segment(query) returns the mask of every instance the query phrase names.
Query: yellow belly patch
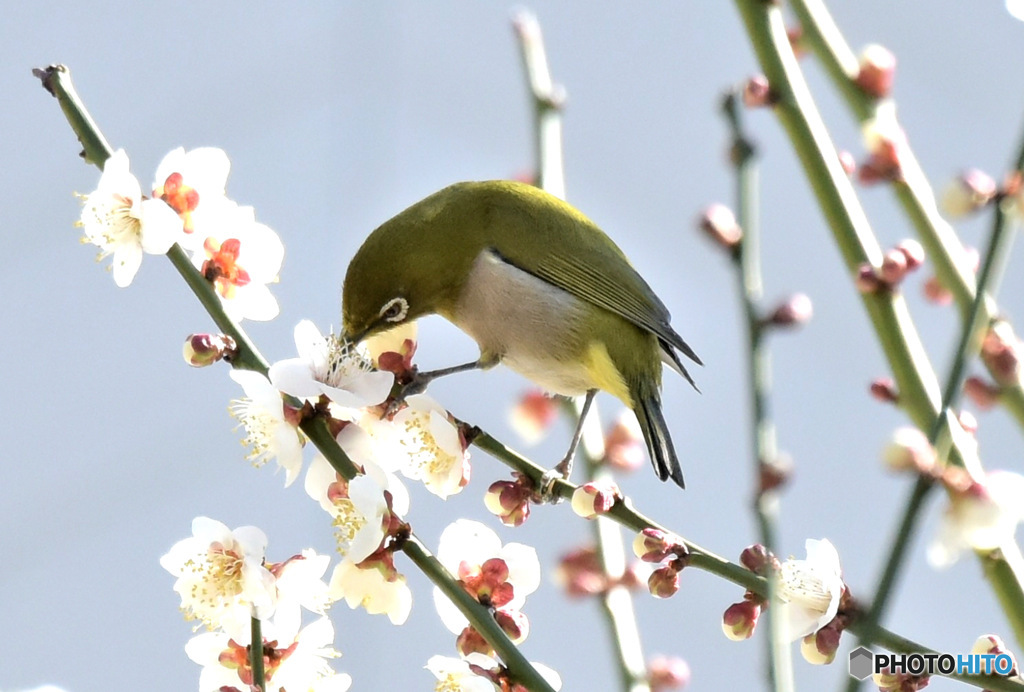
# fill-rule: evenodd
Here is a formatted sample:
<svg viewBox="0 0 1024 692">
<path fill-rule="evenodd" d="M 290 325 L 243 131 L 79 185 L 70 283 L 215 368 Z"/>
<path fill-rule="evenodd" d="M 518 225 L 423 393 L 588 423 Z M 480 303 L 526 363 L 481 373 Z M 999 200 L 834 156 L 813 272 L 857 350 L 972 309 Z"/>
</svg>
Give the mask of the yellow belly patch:
<svg viewBox="0 0 1024 692">
<path fill-rule="evenodd" d="M 633 408 L 633 402 L 623 377 L 612 361 L 605 345 L 597 341 L 592 341 L 587 348 L 584 361 L 588 373 L 596 387 L 613 395 L 619 399 L 628 407 Z"/>
</svg>

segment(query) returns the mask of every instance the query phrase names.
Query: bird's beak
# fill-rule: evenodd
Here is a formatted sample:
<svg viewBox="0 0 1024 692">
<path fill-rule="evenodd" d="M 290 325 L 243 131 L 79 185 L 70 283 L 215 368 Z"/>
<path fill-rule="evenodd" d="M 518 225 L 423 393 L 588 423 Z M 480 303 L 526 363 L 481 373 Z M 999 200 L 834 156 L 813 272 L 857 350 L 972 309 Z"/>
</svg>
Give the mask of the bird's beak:
<svg viewBox="0 0 1024 692">
<path fill-rule="evenodd" d="M 366 336 L 369 330 L 365 330 L 353 334 L 351 333 L 342 333 L 342 337 L 345 342 L 350 344 L 355 345 L 359 344 Z"/>
</svg>

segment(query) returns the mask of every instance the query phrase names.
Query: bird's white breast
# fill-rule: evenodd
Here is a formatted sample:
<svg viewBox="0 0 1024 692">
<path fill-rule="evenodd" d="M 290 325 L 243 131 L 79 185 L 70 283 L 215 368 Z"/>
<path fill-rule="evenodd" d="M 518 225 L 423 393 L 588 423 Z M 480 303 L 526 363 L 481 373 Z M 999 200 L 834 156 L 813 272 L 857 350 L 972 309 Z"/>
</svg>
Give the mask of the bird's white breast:
<svg viewBox="0 0 1024 692">
<path fill-rule="evenodd" d="M 476 259 L 456 306 L 452 321 L 478 343 L 484 356 L 495 355 L 505 364 L 551 392 L 566 395 L 578 395 L 597 386 L 585 366 L 582 356 L 587 347 L 583 321 L 585 305 L 570 293 L 509 264 L 492 251 L 483 251 Z"/>
</svg>

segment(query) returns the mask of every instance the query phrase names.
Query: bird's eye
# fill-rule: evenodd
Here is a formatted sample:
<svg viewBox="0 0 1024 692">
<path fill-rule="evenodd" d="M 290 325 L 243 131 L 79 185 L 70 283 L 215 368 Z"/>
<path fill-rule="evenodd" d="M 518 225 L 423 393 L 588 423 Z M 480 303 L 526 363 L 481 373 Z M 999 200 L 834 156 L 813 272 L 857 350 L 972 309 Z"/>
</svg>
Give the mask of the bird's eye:
<svg viewBox="0 0 1024 692">
<path fill-rule="evenodd" d="M 385 322 L 395 323 L 403 321 L 407 315 L 409 307 L 408 303 L 404 298 L 398 297 L 387 302 L 380 310 L 379 315 Z"/>
</svg>

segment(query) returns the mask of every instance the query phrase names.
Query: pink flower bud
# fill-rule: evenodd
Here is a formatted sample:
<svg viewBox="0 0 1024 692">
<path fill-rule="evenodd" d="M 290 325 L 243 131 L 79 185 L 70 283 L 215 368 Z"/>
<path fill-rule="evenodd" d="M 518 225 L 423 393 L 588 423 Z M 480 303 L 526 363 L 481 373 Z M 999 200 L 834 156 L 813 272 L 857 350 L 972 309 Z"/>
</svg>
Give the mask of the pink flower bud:
<svg viewBox="0 0 1024 692">
<path fill-rule="evenodd" d="M 603 570 L 595 548 L 591 546 L 578 549 L 562 556 L 554 574 L 555 581 L 564 588 L 569 596 L 574 597 L 587 596 L 605 593 L 611 584 L 608 576 Z"/>
<path fill-rule="evenodd" d="M 651 594 L 657 598 L 668 598 L 674 595 L 679 589 L 680 583 L 679 570 L 674 567 L 672 562 L 653 571 L 648 580 L 648 587 Z"/>
<path fill-rule="evenodd" d="M 671 556 L 682 557 L 689 552 L 678 537 L 654 528 L 646 528 L 635 537 L 632 545 L 634 554 L 643 561 L 654 563 L 660 562 Z"/>
<path fill-rule="evenodd" d="M 558 416 L 558 405 L 555 400 L 538 389 L 533 389 L 524 394 L 512 410 L 510 416 L 510 421 L 513 428 L 523 439 L 528 444 L 533 444 L 541 440 Z"/>
<path fill-rule="evenodd" d="M 625 471 L 632 471 L 644 464 L 646 450 L 638 421 L 632 411 L 625 410 L 605 437 L 605 454 L 604 461 L 613 467 Z"/>
<path fill-rule="evenodd" d="M 974 404 L 983 410 L 991 409 L 998 401 L 1001 392 L 1000 388 L 976 376 L 970 376 L 965 380 L 964 387 L 964 391 Z"/>
<path fill-rule="evenodd" d="M 587 519 L 592 519 L 609 511 L 623 495 L 616 484 L 611 480 L 588 482 L 576 488 L 571 499 L 572 510 L 580 516 Z"/>
<path fill-rule="evenodd" d="M 926 300 L 936 305 L 943 306 L 947 306 L 951 304 L 953 300 L 952 293 L 947 289 L 943 285 L 938 277 L 933 276 L 928 278 L 923 286 L 923 290 Z"/>
<path fill-rule="evenodd" d="M 744 549 L 740 556 L 740 563 L 749 570 L 761 576 L 768 576 L 778 570 L 780 566 L 778 559 L 764 546 L 760 544 L 754 544 Z"/>
<path fill-rule="evenodd" d="M 897 403 L 899 399 L 898 391 L 894 382 L 891 378 L 877 378 L 871 383 L 870 388 L 871 395 L 877 400 L 886 403 Z"/>
<path fill-rule="evenodd" d="M 765 323 L 776 326 L 787 327 L 803 325 L 811 319 L 813 312 L 812 300 L 806 295 L 798 292 L 775 308 L 775 309 Z"/>
<path fill-rule="evenodd" d="M 801 653 L 806 661 L 814 665 L 827 665 L 833 662 L 840 644 L 841 632 L 838 628 L 827 625 L 818 631 L 803 638 L 801 642 Z"/>
<path fill-rule="evenodd" d="M 1010 657 L 1012 666 L 1008 675 L 1013 676 L 1018 674 L 1018 668 L 1017 663 L 1013 654 L 1007 647 L 1005 643 L 998 635 L 991 634 L 985 635 L 976 640 L 970 652 L 974 654 L 988 654 L 999 655 L 1004 654 Z M 995 670 L 988 671 L 983 668 L 980 673 L 995 673 Z"/>
<path fill-rule="evenodd" d="M 682 689 L 689 683 L 691 675 L 690 668 L 684 659 L 676 657 L 658 656 L 651 659 L 648 663 L 648 682 L 653 692 L 660 692 L 671 689 Z"/>
<path fill-rule="evenodd" d="M 773 459 L 763 460 L 759 465 L 759 481 L 758 492 L 761 494 L 775 490 L 785 485 L 791 477 L 793 472 L 793 464 L 791 458 L 783 453 L 779 453 Z"/>
<path fill-rule="evenodd" d="M 936 452 L 925 434 L 916 428 L 910 427 L 901 427 L 894 432 L 883 452 L 883 461 L 889 470 L 898 472 L 909 471 L 920 473 L 927 473 L 934 469 L 936 461 Z"/>
<path fill-rule="evenodd" d="M 747 80 L 743 87 L 742 99 L 745 106 L 749 108 L 758 108 L 773 104 L 773 96 L 767 78 L 763 75 L 755 75 Z"/>
<path fill-rule="evenodd" d="M 232 337 L 222 334 L 192 334 L 186 340 L 183 346 L 183 357 L 188 364 L 194 367 L 205 367 L 225 358 L 229 361 L 237 355 L 237 345 Z"/>
<path fill-rule="evenodd" d="M 484 497 L 485 506 L 507 526 L 519 526 L 524 523 L 530 514 L 530 499 L 532 495 L 532 484 L 524 483 L 521 477 L 515 481 L 497 481 L 492 483 Z"/>
<path fill-rule="evenodd" d="M 907 270 L 912 271 L 920 267 L 925 262 L 925 252 L 923 247 L 920 242 L 914 239 L 905 239 L 898 244 L 895 249 L 903 254 L 905 258 Z"/>
<path fill-rule="evenodd" d="M 989 175 L 977 169 L 969 169 L 964 171 L 953 180 L 944 188 L 940 201 L 940 205 L 944 213 L 951 218 L 958 218 L 966 216 L 984 207 L 994 199 L 997 192 L 996 183 Z"/>
<path fill-rule="evenodd" d="M 891 93 L 896 65 L 896 60 L 892 52 L 882 46 L 875 44 L 871 44 L 862 50 L 859 60 L 859 71 L 854 82 L 868 95 L 878 99 L 885 98 Z"/>
<path fill-rule="evenodd" d="M 804 44 L 803 29 L 800 24 L 787 27 L 787 37 L 795 57 L 799 59 L 805 55 L 807 51 Z"/>
<path fill-rule="evenodd" d="M 724 613 L 722 623 L 723 631 L 729 640 L 738 641 L 749 639 L 754 633 L 762 608 L 761 604 L 748 600 L 732 604 Z"/>
<path fill-rule="evenodd" d="M 906 256 L 901 252 L 895 249 L 887 252 L 884 257 L 879 273 L 879 278 L 884 282 L 890 286 L 898 285 L 906 275 L 908 267 Z"/>
<path fill-rule="evenodd" d="M 981 351 L 981 358 L 998 384 L 1005 386 L 1015 386 L 1021 383 L 1021 365 L 1020 361 L 1021 345 L 1008 322 L 1000 320 L 994 323 L 983 340 Z"/>
<path fill-rule="evenodd" d="M 877 275 L 873 266 L 868 263 L 864 263 L 858 267 L 857 275 L 855 279 L 855 284 L 858 291 L 863 294 L 871 294 L 879 291 L 884 285 Z"/>
<path fill-rule="evenodd" d="M 923 689 L 929 685 L 929 676 L 916 676 L 905 673 L 891 673 L 888 668 L 883 671 L 872 675 L 873 682 L 878 686 L 880 692 L 916 692 Z"/>
<path fill-rule="evenodd" d="M 742 232 L 732 211 L 727 207 L 721 204 L 713 204 L 704 211 L 699 220 L 699 227 L 715 242 L 720 246 L 727 249 L 734 249 L 741 240 Z"/>
</svg>

